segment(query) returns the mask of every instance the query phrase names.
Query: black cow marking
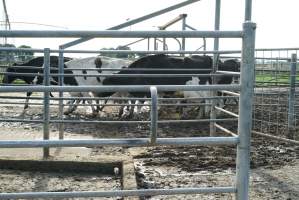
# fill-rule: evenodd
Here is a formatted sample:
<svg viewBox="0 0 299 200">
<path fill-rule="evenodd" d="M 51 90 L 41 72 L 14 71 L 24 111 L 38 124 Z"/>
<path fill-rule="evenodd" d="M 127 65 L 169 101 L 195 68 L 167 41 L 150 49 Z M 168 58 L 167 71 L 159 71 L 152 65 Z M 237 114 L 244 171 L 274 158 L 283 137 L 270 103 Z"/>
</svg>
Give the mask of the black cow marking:
<svg viewBox="0 0 299 200">
<path fill-rule="evenodd" d="M 101 81 L 100 77 L 96 77 L 97 80 L 100 84 L 101 82 Z"/>
<path fill-rule="evenodd" d="M 22 64 L 15 63 L 11 66 L 6 69 L 6 72 L 13 72 L 17 74 L 5 74 L 2 81 L 5 84 L 10 84 L 14 82 L 15 80 L 19 79 L 24 81 L 25 83 L 30 84 L 38 85 L 43 84 L 43 82 L 44 78 L 42 76 L 38 76 L 38 74 L 42 74 L 43 73 L 43 69 L 39 67 L 42 67 L 44 63 L 44 57 L 36 57 Z M 58 57 L 56 56 L 50 56 L 50 73 L 53 74 L 57 74 L 58 72 Z M 64 83 L 68 85 L 78 85 L 77 82 L 74 77 L 70 77 L 68 76 L 64 78 Z M 51 80 L 50 84 L 55 85 L 59 84 L 58 83 L 58 76 L 54 75 Z M 29 99 L 25 101 L 24 110 L 29 107 L 28 106 Z M 25 76 L 21 74 L 24 73 L 31 73 L 36 75 L 30 76 Z M 70 58 L 64 57 L 64 63 L 69 61 L 72 59 Z M 74 74 L 69 70 L 65 70 L 65 74 Z M 20 67 L 22 66 L 27 66 L 38 67 L 36 68 L 32 68 Z M 26 96 L 29 97 L 31 96 L 32 92 L 27 92 Z M 63 68 L 66 68 L 65 64 Z M 16 66 L 18 67 L 13 67 Z"/>
<path fill-rule="evenodd" d="M 127 69 L 142 68 L 167 68 L 164 70 L 159 70 L 147 71 L 140 69 L 132 71 L 121 71 L 115 74 L 145 74 L 149 73 L 158 74 L 175 74 L 179 73 L 186 74 L 190 74 L 190 77 L 167 77 L 163 78 L 141 77 L 108 77 L 103 81 L 103 85 L 183 85 L 188 83 L 186 82 L 193 80 L 192 75 L 198 73 L 196 70 L 199 69 L 205 69 L 199 73 L 204 74 L 206 74 L 206 77 L 193 77 L 198 79 L 198 81 L 192 84 L 198 85 L 197 84 L 201 85 L 206 84 L 211 82 L 211 78 L 207 75 L 212 72 L 212 58 L 209 56 L 202 56 L 194 55 L 190 57 L 180 58 L 172 57 L 165 55 L 161 54 L 157 55 L 147 56 L 139 59 L 129 65 Z M 219 68 L 220 70 L 224 68 L 227 70 L 233 67 L 232 72 L 239 68 L 238 64 L 234 64 L 234 62 L 230 61 L 223 62 L 225 63 L 219 62 Z M 217 84 L 230 84 L 232 81 L 232 77 L 228 76 L 224 76 L 219 78 Z M 136 97 L 150 97 L 150 92 L 129 92 L 130 95 Z M 167 92 L 167 95 L 171 95 L 175 92 Z M 200 96 L 199 92 L 195 92 L 196 95 Z M 175 71 L 171 69 L 179 69 L 179 71 Z M 164 94 L 159 95 L 165 96 L 165 91 Z"/>
<path fill-rule="evenodd" d="M 101 58 L 97 57 L 94 62 L 94 64 L 97 66 L 95 67 L 100 69 L 102 65 L 102 63 Z M 100 72 L 101 74 L 102 70 L 97 70 L 99 74 Z M 99 82 L 100 82 L 100 81 L 99 80 Z"/>
<path fill-rule="evenodd" d="M 82 70 L 82 74 L 87 74 L 87 71 L 86 70 Z M 84 76 L 84 79 L 87 80 L 87 78 L 88 77 Z"/>
</svg>

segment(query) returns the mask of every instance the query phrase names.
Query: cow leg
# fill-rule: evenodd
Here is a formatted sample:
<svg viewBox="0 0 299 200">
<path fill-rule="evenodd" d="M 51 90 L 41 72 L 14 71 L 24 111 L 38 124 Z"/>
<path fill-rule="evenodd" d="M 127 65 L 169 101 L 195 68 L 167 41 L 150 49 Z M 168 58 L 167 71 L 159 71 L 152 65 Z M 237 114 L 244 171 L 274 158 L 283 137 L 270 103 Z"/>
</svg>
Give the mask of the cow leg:
<svg viewBox="0 0 299 200">
<path fill-rule="evenodd" d="M 103 111 L 103 110 L 105 106 L 103 105 L 101 106 L 97 106 L 96 112 L 97 111 L 98 112 Z M 108 100 L 109 99 L 105 99 L 104 102 L 104 104 L 107 104 Z M 99 104 L 99 100 L 96 100 L 96 103 Z"/>
<path fill-rule="evenodd" d="M 132 105 L 130 106 L 121 106 L 120 108 L 118 117 L 120 118 L 124 117 L 125 118 L 131 118 L 133 116 L 134 112 L 134 108 L 135 100 L 133 100 L 128 102 L 131 102 Z"/>
<path fill-rule="evenodd" d="M 66 115 L 68 115 L 72 113 L 77 109 L 78 105 L 81 101 L 80 99 L 72 99 L 74 100 L 70 100 L 66 103 L 69 105 L 67 110 L 63 113 Z M 74 93 L 76 92 L 72 93 L 74 92 L 70 93 L 70 96 L 73 97 L 82 97 L 82 94 L 80 93 Z"/>
<path fill-rule="evenodd" d="M 211 109 L 211 105 L 213 101 L 217 101 L 216 100 L 206 99 L 204 100 L 203 101 L 204 104 L 208 104 L 210 105 L 205 105 L 204 108 L 204 115 L 202 115 L 206 118 L 209 118 L 210 117 Z M 211 97 L 212 92 L 208 91 L 204 91 L 203 93 L 203 97 Z"/>
<path fill-rule="evenodd" d="M 68 115 L 72 113 L 76 110 L 78 105 L 80 101 L 81 100 L 71 100 L 66 103 L 69 105 L 68 108 L 64 113 L 66 115 Z"/>
<path fill-rule="evenodd" d="M 29 107 L 29 98 L 32 94 L 32 92 L 27 92 L 26 95 L 26 100 L 25 101 L 23 110 L 21 114 L 20 115 L 20 116 L 24 116 L 26 112 Z"/>
<path fill-rule="evenodd" d="M 137 115 L 141 113 L 141 110 L 142 106 L 140 105 L 135 105 L 133 110 L 133 114 L 135 111 L 137 114 Z M 136 99 L 135 104 L 142 104 L 142 101 L 141 100 L 137 100 Z"/>
<path fill-rule="evenodd" d="M 87 100 L 87 102 L 90 106 L 92 111 L 91 115 L 94 116 L 96 116 L 98 112 L 97 111 L 92 104 L 93 104 L 92 100 L 88 99 L 88 98 L 92 96 L 87 92 L 83 92 L 85 93 L 81 93 L 82 96 L 87 98 L 86 102 Z M 85 101 L 84 99 L 83 101 Z"/>
<path fill-rule="evenodd" d="M 26 98 L 24 106 L 24 110 L 26 110 L 29 106 L 29 99 L 32 94 L 32 92 L 27 92 L 26 94 Z"/>
</svg>

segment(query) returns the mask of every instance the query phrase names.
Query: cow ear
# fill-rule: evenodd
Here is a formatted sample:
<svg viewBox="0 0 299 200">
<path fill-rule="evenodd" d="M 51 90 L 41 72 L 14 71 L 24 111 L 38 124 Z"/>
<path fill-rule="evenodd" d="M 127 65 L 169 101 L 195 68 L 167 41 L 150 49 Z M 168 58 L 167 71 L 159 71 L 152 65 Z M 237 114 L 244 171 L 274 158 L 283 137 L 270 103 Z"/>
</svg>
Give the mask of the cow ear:
<svg viewBox="0 0 299 200">
<path fill-rule="evenodd" d="M 101 68 L 102 64 L 101 58 L 99 57 L 97 57 L 94 62 L 96 66 L 96 68 Z"/>
</svg>

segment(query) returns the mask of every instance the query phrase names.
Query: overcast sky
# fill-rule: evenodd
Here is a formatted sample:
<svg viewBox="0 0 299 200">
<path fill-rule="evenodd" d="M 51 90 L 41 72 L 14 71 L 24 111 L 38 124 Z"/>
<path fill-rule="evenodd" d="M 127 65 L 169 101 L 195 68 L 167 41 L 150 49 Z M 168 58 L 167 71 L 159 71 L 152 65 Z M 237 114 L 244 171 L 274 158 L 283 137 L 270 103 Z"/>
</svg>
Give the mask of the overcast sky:
<svg viewBox="0 0 299 200">
<path fill-rule="evenodd" d="M 103 0 L 48 0 L 6 0 L 9 17 L 12 23 L 11 26 L 13 30 L 21 29 L 26 30 L 104 30 L 110 27 L 123 23 L 127 20 L 136 18 L 175 4 L 184 0 Z M 256 48 L 299 47 L 299 28 L 298 24 L 299 14 L 299 0 L 253 0 L 253 6 L 252 21 L 257 23 Z M 213 30 L 214 26 L 214 12 L 215 0 L 201 0 L 201 1 L 133 26 L 122 30 L 157 30 L 157 26 L 161 25 L 183 13 L 188 14 L 187 20 L 187 24 L 199 30 Z M 221 30 L 241 30 L 244 19 L 244 4 L 245 0 L 222 0 L 221 15 Z M 75 39 L 47 39 L 10 39 L 9 42 L 18 46 L 22 44 L 26 44 L 36 48 L 42 48 L 46 47 L 57 49 L 59 45 Z M 100 49 L 104 47 L 115 47 L 135 40 L 133 39 L 95 39 L 91 41 L 74 47 L 73 49 Z M 220 43 L 220 49 L 239 49 L 241 44 L 239 40 L 222 40 Z M 197 39 L 193 41 L 186 41 L 187 49 L 194 50 L 202 45 L 202 40 Z M 46 24 L 56 26 L 54 27 L 17 23 L 13 22 L 24 22 Z M 169 49 L 174 50 L 178 50 L 178 45 L 173 42 L 169 42 Z M 133 49 L 146 49 L 146 43 L 130 47 Z M 181 23 L 179 23 L 168 30 L 179 30 L 181 27 Z M 208 41 L 208 47 L 211 48 L 213 44 L 212 41 Z"/>
</svg>

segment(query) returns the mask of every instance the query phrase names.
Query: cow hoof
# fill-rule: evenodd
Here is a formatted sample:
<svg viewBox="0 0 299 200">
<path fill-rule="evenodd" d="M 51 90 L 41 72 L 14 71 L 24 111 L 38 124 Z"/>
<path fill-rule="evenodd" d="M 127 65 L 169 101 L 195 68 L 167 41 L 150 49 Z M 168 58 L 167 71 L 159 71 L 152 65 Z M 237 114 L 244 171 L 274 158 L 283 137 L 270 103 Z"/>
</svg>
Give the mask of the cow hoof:
<svg viewBox="0 0 299 200">
<path fill-rule="evenodd" d="M 20 113 L 19 117 L 24 117 L 26 115 L 26 111 L 28 110 L 24 110 Z"/>
<path fill-rule="evenodd" d="M 68 115 L 72 112 L 66 111 L 62 114 L 67 115 Z"/>
<path fill-rule="evenodd" d="M 96 111 L 92 112 L 91 115 L 92 117 L 96 117 L 98 114 L 98 112 Z"/>
</svg>

